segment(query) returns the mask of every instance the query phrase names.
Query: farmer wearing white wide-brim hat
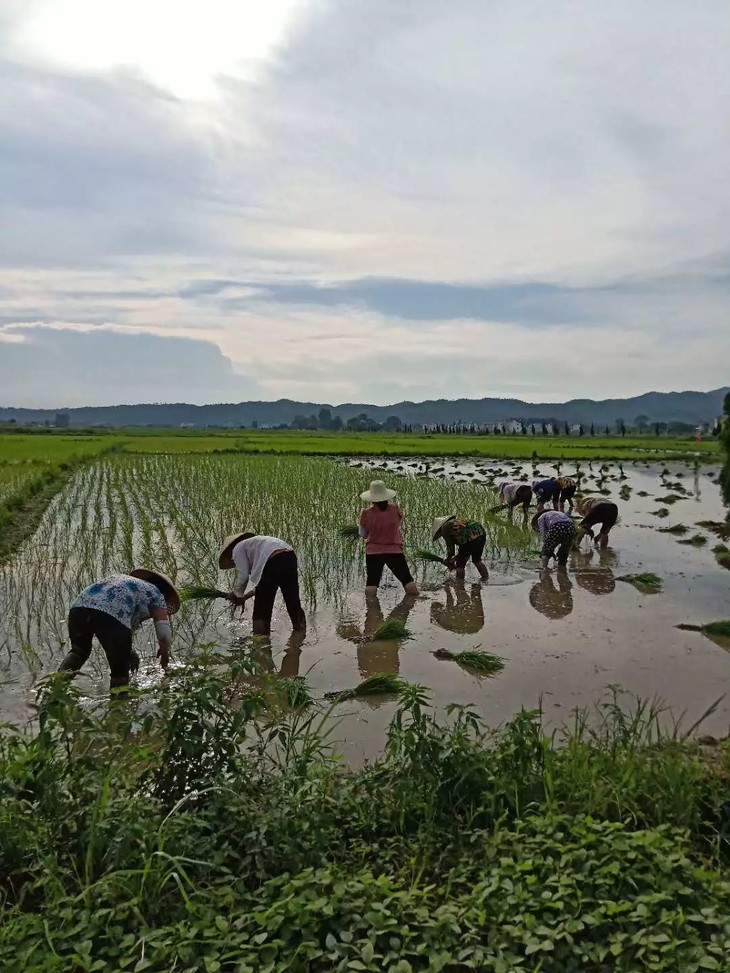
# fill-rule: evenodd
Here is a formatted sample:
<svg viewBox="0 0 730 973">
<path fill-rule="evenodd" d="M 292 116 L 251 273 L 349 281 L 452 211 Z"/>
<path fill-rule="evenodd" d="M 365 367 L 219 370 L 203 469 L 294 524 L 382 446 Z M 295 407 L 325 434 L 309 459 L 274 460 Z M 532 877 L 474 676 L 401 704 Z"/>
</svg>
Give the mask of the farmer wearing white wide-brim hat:
<svg viewBox="0 0 730 973">
<path fill-rule="evenodd" d="M 254 598 L 252 625 L 253 634 L 270 635 L 273 609 L 277 592 L 281 591 L 294 631 L 303 632 L 306 628 L 306 618 L 300 601 L 297 557 L 292 547 L 280 538 L 248 532 L 241 532 L 226 538 L 219 556 L 219 566 L 222 570 L 237 568 L 237 574 L 230 600 L 235 604 L 242 605 L 250 598 Z M 253 590 L 246 592 L 248 583 L 253 584 Z"/>
<path fill-rule="evenodd" d="M 372 596 L 376 594 L 382 578 L 383 570 L 387 566 L 396 578 L 403 586 L 406 594 L 415 595 L 419 593 L 411 573 L 403 551 L 403 543 L 401 531 L 402 513 L 398 505 L 391 502 L 396 495 L 395 491 L 389 488 L 380 480 L 373 480 L 370 485 L 369 489 L 361 494 L 361 498 L 371 505 L 362 511 L 359 522 L 359 533 L 366 543 L 366 595 Z"/>
<path fill-rule="evenodd" d="M 431 529 L 433 541 L 442 538 L 447 546 L 447 560 L 451 569 L 455 568 L 457 578 L 464 579 L 466 565 L 471 558 L 482 580 L 488 580 L 488 570 L 482 558 L 486 540 L 486 530 L 480 522 L 452 516 L 436 517 L 433 521 Z"/>
<path fill-rule="evenodd" d="M 163 669 L 168 666 L 172 635 L 168 616 L 177 612 L 180 606 L 180 598 L 171 580 L 160 572 L 141 568 L 124 575 L 113 575 L 96 582 L 83 590 L 70 607 L 68 618 L 68 628 L 71 647 L 58 671 L 77 672 L 91 655 L 92 641 L 95 635 L 106 655 L 111 671 L 110 690 L 126 686 L 129 682 L 129 674 L 138 668 L 139 658 L 132 646 L 133 634 L 143 621 L 151 618 L 154 622 L 159 646 L 157 654 Z"/>
</svg>

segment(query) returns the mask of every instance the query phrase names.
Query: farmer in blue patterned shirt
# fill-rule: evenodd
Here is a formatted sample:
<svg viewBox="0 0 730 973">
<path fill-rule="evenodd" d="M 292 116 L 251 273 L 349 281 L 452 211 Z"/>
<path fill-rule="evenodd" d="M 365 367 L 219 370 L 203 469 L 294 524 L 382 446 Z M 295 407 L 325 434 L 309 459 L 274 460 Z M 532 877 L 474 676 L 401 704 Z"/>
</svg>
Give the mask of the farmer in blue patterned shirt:
<svg viewBox="0 0 730 973">
<path fill-rule="evenodd" d="M 95 635 L 106 655 L 111 671 L 110 690 L 128 686 L 130 672 L 138 668 L 139 658 L 132 646 L 133 634 L 145 619 L 153 619 L 159 646 L 157 654 L 163 669 L 168 665 L 172 637 L 169 616 L 179 610 L 180 598 L 172 582 L 162 573 L 142 568 L 131 571 L 128 575 L 112 575 L 87 587 L 74 601 L 68 614 L 68 628 L 71 647 L 58 671 L 77 672 L 90 657 L 93 639 Z"/>
</svg>

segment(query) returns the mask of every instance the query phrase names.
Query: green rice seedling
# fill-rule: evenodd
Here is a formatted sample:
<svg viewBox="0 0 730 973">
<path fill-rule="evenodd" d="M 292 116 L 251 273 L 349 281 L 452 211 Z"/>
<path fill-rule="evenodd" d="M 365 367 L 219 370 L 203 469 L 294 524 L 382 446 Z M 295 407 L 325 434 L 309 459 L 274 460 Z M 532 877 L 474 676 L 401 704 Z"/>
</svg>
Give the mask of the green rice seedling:
<svg viewBox="0 0 730 973">
<path fill-rule="evenodd" d="M 638 590 L 643 593 L 657 593 L 661 591 L 663 587 L 663 581 L 659 576 L 651 572 L 645 572 L 640 574 L 620 576 L 617 580 L 632 584 Z"/>
<path fill-rule="evenodd" d="M 200 600 L 229 599 L 230 592 L 226 592 L 222 590 L 210 587 L 189 585 L 180 587 L 178 590 L 182 602 Z"/>
<path fill-rule="evenodd" d="M 657 502 L 667 505 L 671 505 L 675 503 L 682 498 L 675 494 L 669 494 L 665 496 L 657 498 Z"/>
<path fill-rule="evenodd" d="M 651 515 L 661 519 L 667 518 L 669 515 L 669 510 L 666 508 L 660 508 L 651 512 Z"/>
<path fill-rule="evenodd" d="M 727 569 L 730 569 L 730 550 L 725 544 L 717 544 L 713 549 L 717 563 L 721 566 Z"/>
<path fill-rule="evenodd" d="M 637 496 L 644 498 L 649 496 L 648 492 L 644 490 L 642 490 L 637 492 Z"/>
<path fill-rule="evenodd" d="M 691 538 L 685 539 L 678 541 L 679 544 L 688 545 L 697 547 L 701 547 L 707 545 L 707 539 L 704 535 L 698 534 L 694 534 Z"/>
<path fill-rule="evenodd" d="M 632 488 L 627 484 L 623 484 L 620 489 L 619 494 L 620 499 L 627 501 L 629 500 L 632 492 Z"/>
<path fill-rule="evenodd" d="M 339 702 L 378 695 L 390 695 L 399 694 L 409 684 L 401 677 L 393 674 L 383 673 L 375 673 L 362 681 L 356 686 L 348 689 L 326 693 L 325 698 Z"/>
<path fill-rule="evenodd" d="M 392 618 L 386 620 L 377 627 L 370 640 L 374 641 L 402 639 L 408 639 L 412 637 L 403 620 L 398 618 Z"/>
<path fill-rule="evenodd" d="M 438 659 L 455 661 L 461 666 L 474 674 L 482 676 L 492 676 L 504 670 L 504 660 L 500 657 L 491 653 L 478 650 L 467 650 L 456 653 L 441 647 L 432 654 Z"/>
<path fill-rule="evenodd" d="M 704 520 L 696 522 L 696 526 L 710 531 L 723 540 L 730 539 L 730 525 L 726 522 L 720 522 L 709 520 Z"/>
<path fill-rule="evenodd" d="M 304 677 L 294 676 L 280 680 L 284 692 L 287 704 L 289 708 L 302 710 L 312 705 L 314 701 L 306 681 Z"/>
<path fill-rule="evenodd" d="M 658 532 L 666 533 L 681 536 L 685 534 L 689 531 L 689 527 L 685 525 L 680 523 L 681 524 L 676 524 L 669 527 L 662 528 L 658 528 Z"/>
<path fill-rule="evenodd" d="M 357 525 L 347 525 L 339 528 L 338 531 L 339 536 L 345 539 L 357 539 L 359 536 L 359 529 Z"/>
</svg>

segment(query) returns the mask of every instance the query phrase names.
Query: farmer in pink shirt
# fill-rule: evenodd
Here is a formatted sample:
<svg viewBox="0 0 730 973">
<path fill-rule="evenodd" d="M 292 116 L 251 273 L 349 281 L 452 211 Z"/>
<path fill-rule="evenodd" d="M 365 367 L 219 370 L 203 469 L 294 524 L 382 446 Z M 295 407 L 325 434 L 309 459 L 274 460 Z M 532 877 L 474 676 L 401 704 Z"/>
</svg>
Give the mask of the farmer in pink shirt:
<svg viewBox="0 0 730 973">
<path fill-rule="evenodd" d="M 418 589 L 414 581 L 403 552 L 403 543 L 400 527 L 403 515 L 398 505 L 390 502 L 396 496 L 396 492 L 386 487 L 382 480 L 371 481 L 370 489 L 361 494 L 361 498 L 371 504 L 361 512 L 359 524 L 359 534 L 366 542 L 366 595 L 375 595 L 380 584 L 384 567 L 387 566 L 396 578 L 403 585 L 406 595 L 418 595 Z"/>
</svg>

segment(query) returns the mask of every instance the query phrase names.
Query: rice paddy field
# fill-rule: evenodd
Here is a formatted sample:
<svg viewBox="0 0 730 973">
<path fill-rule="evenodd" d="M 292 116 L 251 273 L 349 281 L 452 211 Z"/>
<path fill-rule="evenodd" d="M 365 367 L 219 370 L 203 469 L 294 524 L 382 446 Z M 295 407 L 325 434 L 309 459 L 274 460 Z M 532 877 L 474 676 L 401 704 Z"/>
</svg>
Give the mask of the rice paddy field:
<svg viewBox="0 0 730 973">
<path fill-rule="evenodd" d="M 38 527 L 0 567 L 0 704 L 7 718 L 22 721 L 30 711 L 39 679 L 57 666 L 65 651 L 67 609 L 77 592 L 93 580 L 143 564 L 161 568 L 179 584 L 228 588 L 232 577 L 216 568 L 220 540 L 242 528 L 283 537 L 297 549 L 308 628 L 305 639 L 291 636 L 283 605 L 277 603 L 271 644 L 254 646 L 258 661 L 281 677 L 305 676 L 316 698 L 343 691 L 376 674 L 387 673 L 430 688 L 437 710 L 454 702 L 472 704 L 489 725 L 498 725 L 522 708 L 542 707 L 549 726 L 568 720 L 574 707 L 592 704 L 612 684 L 637 695 L 663 698 L 677 717 L 684 712 L 690 723 L 716 703 L 702 730 L 723 735 L 730 724 L 730 700 L 717 702 L 730 675 L 727 638 L 677 629 L 677 624 L 703 624 L 728 617 L 730 578 L 717 550 L 722 542 L 708 525 L 724 517 L 713 465 L 668 461 L 527 463 L 477 459 L 335 458 L 283 455 L 124 452 L 82 463 L 49 505 Z M 622 511 L 608 550 L 599 554 L 586 545 L 572 556 L 567 576 L 540 575 L 536 538 L 521 523 L 490 512 L 496 503 L 496 484 L 503 478 L 528 479 L 557 472 L 582 475 L 583 489 L 614 498 Z M 392 482 L 404 511 L 406 548 L 422 594 L 411 603 L 387 571 L 377 602 L 364 600 L 364 557 L 360 542 L 341 535 L 341 527 L 354 524 L 361 508 L 359 494 L 375 476 Z M 166 682 L 171 686 L 202 653 L 220 670 L 251 654 L 250 612 L 233 617 L 225 601 L 187 602 L 175 619 L 174 663 Z M 429 527 L 433 516 L 456 513 L 482 520 L 487 525 L 489 582 L 481 585 L 472 565 L 462 585 L 441 565 L 417 559 L 417 549 L 446 553 L 430 544 Z M 337 747 L 354 762 L 380 752 L 396 701 L 377 695 L 350 703 L 338 726 Z M 95 652 L 77 683 L 90 701 L 105 696 L 108 675 L 102 654 Z M 147 687 L 161 681 L 149 625 L 136 638 L 142 661 L 139 684 Z M 491 652 L 501 663 L 489 676 L 477 673 L 451 658 L 466 651 Z M 372 639 L 377 628 L 390 620 L 402 622 L 409 637 Z M 644 589 L 619 579 L 648 572 L 658 575 L 661 589 Z"/>
</svg>

